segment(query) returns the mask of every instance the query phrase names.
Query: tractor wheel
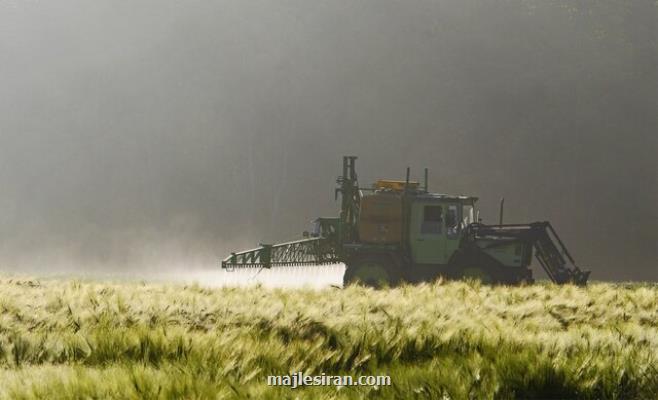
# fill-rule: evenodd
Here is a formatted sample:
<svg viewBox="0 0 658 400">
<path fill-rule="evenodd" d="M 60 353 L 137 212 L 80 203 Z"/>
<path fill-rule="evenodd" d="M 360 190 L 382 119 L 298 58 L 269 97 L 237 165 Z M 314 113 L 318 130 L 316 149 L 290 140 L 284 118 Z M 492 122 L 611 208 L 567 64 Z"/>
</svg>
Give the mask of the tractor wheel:
<svg viewBox="0 0 658 400">
<path fill-rule="evenodd" d="M 392 263 L 384 257 L 365 257 L 352 260 L 347 263 L 343 280 L 344 286 L 355 283 L 364 285 L 370 287 L 379 288 L 390 285 L 396 284 L 399 280 L 398 276 L 393 269 Z"/>
<path fill-rule="evenodd" d="M 475 268 L 464 268 L 462 271 L 462 279 L 466 280 L 467 279 L 471 279 L 478 280 L 482 283 L 487 284 L 493 283 L 493 279 L 492 279 L 491 275 L 481 268 L 473 267 Z"/>
</svg>

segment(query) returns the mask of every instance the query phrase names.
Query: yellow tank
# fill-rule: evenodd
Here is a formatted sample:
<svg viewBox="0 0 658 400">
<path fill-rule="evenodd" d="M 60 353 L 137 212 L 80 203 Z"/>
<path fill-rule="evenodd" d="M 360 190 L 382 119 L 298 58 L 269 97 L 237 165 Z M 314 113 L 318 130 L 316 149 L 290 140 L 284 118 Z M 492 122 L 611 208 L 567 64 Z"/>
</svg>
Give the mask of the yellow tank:
<svg viewBox="0 0 658 400">
<path fill-rule="evenodd" d="M 387 189 L 397 191 L 403 191 L 405 187 L 405 181 L 393 180 L 377 180 L 374 186 L 377 189 Z M 409 181 L 409 189 L 413 190 L 418 188 L 419 183 L 414 181 Z"/>
<path fill-rule="evenodd" d="M 400 242 L 402 233 L 402 208 L 401 195 L 397 193 L 385 192 L 374 193 L 361 197 L 361 204 L 358 227 L 360 241 L 364 243 L 381 244 L 391 244 Z"/>
</svg>

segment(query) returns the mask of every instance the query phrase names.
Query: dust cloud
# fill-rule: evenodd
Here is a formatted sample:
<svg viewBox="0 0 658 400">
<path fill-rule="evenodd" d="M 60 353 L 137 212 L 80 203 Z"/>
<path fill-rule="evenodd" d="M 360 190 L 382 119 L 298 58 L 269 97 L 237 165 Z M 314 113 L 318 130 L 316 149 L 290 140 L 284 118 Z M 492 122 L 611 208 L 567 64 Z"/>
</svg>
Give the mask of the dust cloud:
<svg viewBox="0 0 658 400">
<path fill-rule="evenodd" d="M 479 1 L 447 0 L 405 1 L 167 1 L 4 1 L 0 6 L 0 271 L 51 274 L 68 272 L 128 275 L 169 274 L 193 276 L 192 271 L 213 271 L 227 252 L 297 237 L 314 217 L 337 215 L 333 190 L 342 155 L 359 155 L 358 170 L 363 185 L 379 177 L 402 178 L 408 164 L 419 178 L 423 167 L 430 167 L 430 190 L 479 196 L 484 222 L 496 222 L 498 198 L 506 196 L 506 222 L 552 221 L 580 265 L 591 270 L 595 280 L 658 280 L 657 22 L 656 2 L 536 0 Z"/>
</svg>

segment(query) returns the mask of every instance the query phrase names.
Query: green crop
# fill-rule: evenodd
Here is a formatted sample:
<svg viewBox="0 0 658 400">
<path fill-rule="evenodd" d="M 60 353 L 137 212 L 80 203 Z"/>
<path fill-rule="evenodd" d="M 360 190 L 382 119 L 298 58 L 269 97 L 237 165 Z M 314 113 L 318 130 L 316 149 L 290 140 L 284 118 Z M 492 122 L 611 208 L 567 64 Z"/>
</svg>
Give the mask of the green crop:
<svg viewBox="0 0 658 400">
<path fill-rule="evenodd" d="M 649 284 L 592 284 L 585 288 L 544 284 L 522 287 L 488 286 L 473 282 L 441 282 L 379 290 L 358 287 L 322 289 L 206 288 L 196 285 L 180 285 L 47 280 L 0 277 L 0 398 L 32 399 L 37 398 L 255 398 L 393 398 L 462 399 L 511 398 L 658 399 L 658 286 Z M 307 387 L 295 389 L 267 386 L 267 375 L 283 375 L 299 371 L 309 374 L 358 375 L 391 375 L 391 387 Z"/>
</svg>

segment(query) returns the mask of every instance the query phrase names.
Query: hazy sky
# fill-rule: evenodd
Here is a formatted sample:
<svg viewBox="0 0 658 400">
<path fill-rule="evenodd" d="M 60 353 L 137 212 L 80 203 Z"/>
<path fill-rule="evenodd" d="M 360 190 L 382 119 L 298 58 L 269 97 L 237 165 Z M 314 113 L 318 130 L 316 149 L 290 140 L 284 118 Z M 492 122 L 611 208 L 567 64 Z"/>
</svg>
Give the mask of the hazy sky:
<svg viewBox="0 0 658 400">
<path fill-rule="evenodd" d="M 338 214 L 332 194 L 343 154 L 359 155 L 358 168 L 363 185 L 381 177 L 402 178 L 407 164 L 419 176 L 429 166 L 431 190 L 480 196 L 484 222 L 496 222 L 499 197 L 505 196 L 507 222 L 552 221 L 580 265 L 592 270 L 593 279 L 658 279 L 657 5 L 651 1 L 430 0 L 424 1 L 87 1 L 14 1 L 0 1 L 0 270 L 51 269 L 66 265 L 109 269 L 154 268 L 171 263 L 210 264 L 227 253 L 260 242 L 295 238 L 315 216 Z"/>
</svg>

